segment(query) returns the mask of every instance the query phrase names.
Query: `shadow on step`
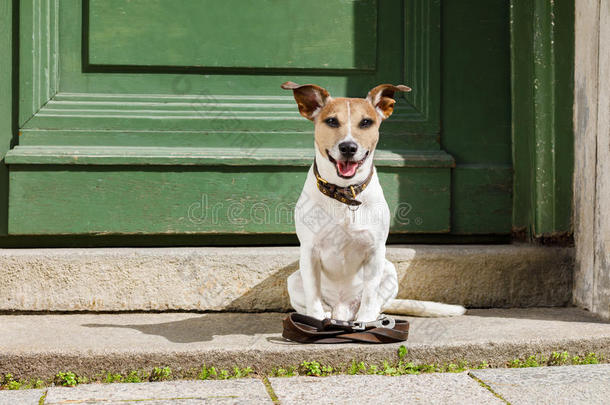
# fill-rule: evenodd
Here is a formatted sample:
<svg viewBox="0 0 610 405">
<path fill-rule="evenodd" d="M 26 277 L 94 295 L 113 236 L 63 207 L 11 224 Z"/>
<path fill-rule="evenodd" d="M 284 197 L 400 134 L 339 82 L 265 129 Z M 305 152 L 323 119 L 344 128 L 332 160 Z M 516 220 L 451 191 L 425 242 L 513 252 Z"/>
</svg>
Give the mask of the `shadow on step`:
<svg viewBox="0 0 610 405">
<path fill-rule="evenodd" d="M 168 322 L 149 324 L 84 324 L 85 327 L 100 328 L 120 328 L 133 329 L 145 334 L 161 336 L 174 343 L 188 343 L 210 341 L 216 336 L 240 335 L 275 334 L 282 334 L 282 320 L 285 314 L 269 313 L 253 315 L 246 313 L 211 313 L 200 316 Z"/>
</svg>

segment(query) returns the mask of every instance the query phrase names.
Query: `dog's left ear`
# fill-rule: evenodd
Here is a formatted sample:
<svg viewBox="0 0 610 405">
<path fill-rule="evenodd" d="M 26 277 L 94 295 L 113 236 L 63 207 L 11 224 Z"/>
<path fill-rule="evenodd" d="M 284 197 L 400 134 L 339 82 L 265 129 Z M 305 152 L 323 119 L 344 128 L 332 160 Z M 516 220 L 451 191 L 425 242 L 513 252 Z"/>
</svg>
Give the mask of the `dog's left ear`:
<svg viewBox="0 0 610 405">
<path fill-rule="evenodd" d="M 395 102 L 393 98 L 396 91 L 408 92 L 412 91 L 410 87 L 403 85 L 399 85 L 395 86 L 390 84 L 381 84 L 369 91 L 366 98 L 374 107 L 383 120 L 387 118 L 392 114 Z"/>
<path fill-rule="evenodd" d="M 331 98 L 327 90 L 319 86 L 313 84 L 299 85 L 290 81 L 282 84 L 281 88 L 288 90 L 293 90 L 294 97 L 296 101 L 301 115 L 306 118 L 313 121 L 322 108 Z"/>
</svg>

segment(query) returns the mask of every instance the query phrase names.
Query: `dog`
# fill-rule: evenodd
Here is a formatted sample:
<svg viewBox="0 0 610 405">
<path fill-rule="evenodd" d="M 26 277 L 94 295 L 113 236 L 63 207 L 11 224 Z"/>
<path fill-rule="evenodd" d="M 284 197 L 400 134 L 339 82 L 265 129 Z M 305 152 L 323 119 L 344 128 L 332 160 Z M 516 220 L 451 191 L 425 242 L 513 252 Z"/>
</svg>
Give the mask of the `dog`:
<svg viewBox="0 0 610 405">
<path fill-rule="evenodd" d="M 286 81 L 280 87 L 292 91 L 301 115 L 314 123 L 314 162 L 308 172 L 304 187 L 295 207 L 295 226 L 300 245 L 299 269 L 288 277 L 287 283 L 291 306 L 298 312 L 319 319 L 329 318 L 346 321 L 375 322 L 382 312 L 421 316 L 454 316 L 463 314 L 466 310 L 463 306 L 424 301 L 395 299 L 398 291 L 397 273 L 394 266 L 386 257 L 386 244 L 390 223 L 390 213 L 372 160 L 378 142 L 380 124 L 392 114 L 395 102 L 394 93 L 411 91 L 406 85 L 382 84 L 371 89 L 365 98 L 333 98 L 325 88 L 312 84 L 301 85 Z"/>
</svg>

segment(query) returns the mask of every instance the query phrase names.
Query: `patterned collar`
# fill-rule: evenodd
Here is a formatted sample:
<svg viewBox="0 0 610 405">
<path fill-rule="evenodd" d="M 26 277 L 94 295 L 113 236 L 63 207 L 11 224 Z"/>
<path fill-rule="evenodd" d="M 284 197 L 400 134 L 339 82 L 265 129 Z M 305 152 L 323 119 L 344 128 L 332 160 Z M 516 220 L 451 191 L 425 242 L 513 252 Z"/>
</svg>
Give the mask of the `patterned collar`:
<svg viewBox="0 0 610 405">
<path fill-rule="evenodd" d="M 315 177 L 316 177 L 318 189 L 325 195 L 350 206 L 358 206 L 362 204 L 362 202 L 355 199 L 368 185 L 373 175 L 373 167 L 365 180 L 359 184 L 349 185 L 345 187 L 340 187 L 334 184 L 328 182 L 320 176 L 315 159 L 313 167 Z"/>
</svg>

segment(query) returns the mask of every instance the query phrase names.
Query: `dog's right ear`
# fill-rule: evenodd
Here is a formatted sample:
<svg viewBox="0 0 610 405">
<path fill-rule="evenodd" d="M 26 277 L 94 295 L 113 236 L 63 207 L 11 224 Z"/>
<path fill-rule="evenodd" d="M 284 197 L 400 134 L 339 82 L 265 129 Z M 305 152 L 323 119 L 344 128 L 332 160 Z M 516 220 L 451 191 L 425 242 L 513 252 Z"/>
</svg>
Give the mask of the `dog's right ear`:
<svg viewBox="0 0 610 405">
<path fill-rule="evenodd" d="M 288 81 L 281 85 L 282 88 L 288 90 L 292 90 L 301 115 L 306 118 L 313 121 L 322 108 L 331 98 L 327 90 L 319 86 L 311 84 L 301 85 Z"/>
</svg>

